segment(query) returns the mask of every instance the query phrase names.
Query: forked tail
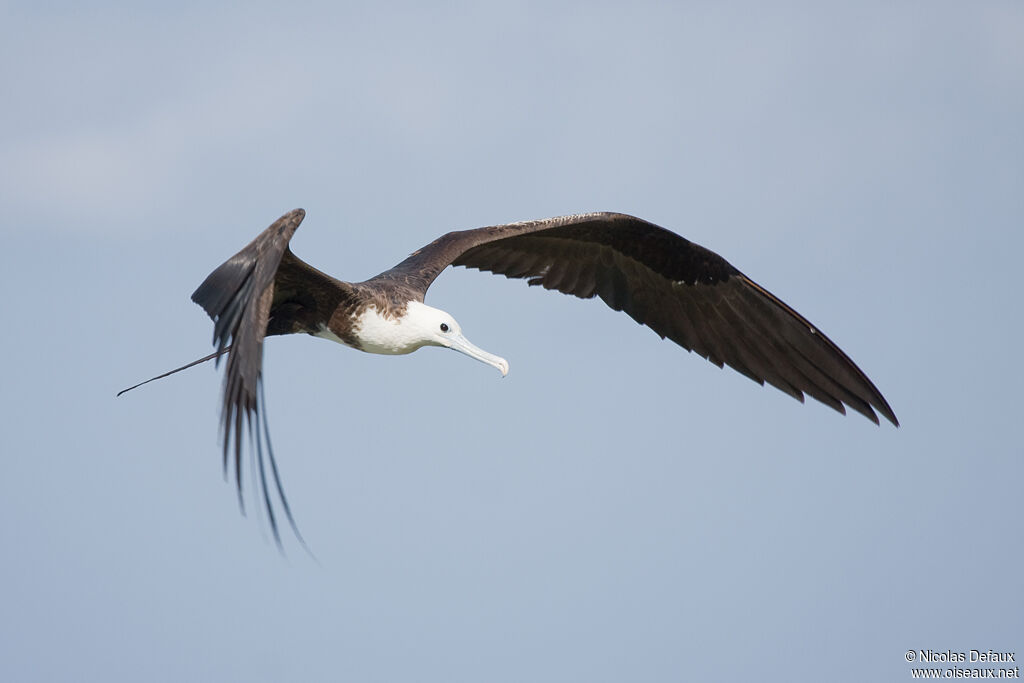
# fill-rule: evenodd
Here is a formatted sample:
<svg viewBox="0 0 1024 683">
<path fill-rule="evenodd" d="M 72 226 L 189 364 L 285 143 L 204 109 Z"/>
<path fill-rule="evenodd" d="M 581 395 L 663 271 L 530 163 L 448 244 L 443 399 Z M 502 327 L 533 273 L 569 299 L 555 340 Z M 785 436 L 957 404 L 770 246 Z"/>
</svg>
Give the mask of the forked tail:
<svg viewBox="0 0 1024 683">
<path fill-rule="evenodd" d="M 183 366 L 154 377 L 122 390 L 116 394 L 119 396 L 131 390 L 148 383 L 168 376 L 187 369 L 199 364 L 216 358 L 230 351 L 231 346 L 227 346 L 207 356 L 189 363 Z"/>
</svg>

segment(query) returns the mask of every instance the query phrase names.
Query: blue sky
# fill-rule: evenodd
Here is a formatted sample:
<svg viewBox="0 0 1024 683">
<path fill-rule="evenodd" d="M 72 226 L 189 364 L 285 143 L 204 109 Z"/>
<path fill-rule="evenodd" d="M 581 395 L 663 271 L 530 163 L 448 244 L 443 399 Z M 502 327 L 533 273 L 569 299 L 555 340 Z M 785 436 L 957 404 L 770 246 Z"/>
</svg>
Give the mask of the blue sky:
<svg viewBox="0 0 1024 683">
<path fill-rule="evenodd" d="M 1022 475 L 1019 267 L 1024 217 L 1024 9 L 1018 2 L 731 5 L 704 3 L 300 4 L 69 5 L 10 2 L 0 9 L 0 194 L 4 311 L 0 501 L 2 680 L 348 680 L 355 681 L 890 680 L 910 677 L 907 649 L 1024 651 L 1024 591 L 1021 587 Z M 213 326 L 188 296 L 207 273 L 285 211 L 301 206 L 309 212 L 292 245 L 299 257 L 343 279 L 366 279 L 447 230 L 598 209 L 635 213 L 717 251 L 821 327 L 871 376 L 902 420 L 900 430 L 793 400 L 703 361 L 606 308 L 471 271 L 446 271 L 426 300 L 454 314 L 474 343 L 511 361 L 509 376 L 437 348 L 398 358 L 368 356 L 306 336 L 270 340 L 264 353 L 269 419 L 286 489 L 318 565 L 292 543 L 282 559 L 257 516 L 239 516 L 233 489 L 221 479 L 217 427 L 220 375 L 205 365 L 115 400 L 118 389 L 207 353 Z"/>
</svg>

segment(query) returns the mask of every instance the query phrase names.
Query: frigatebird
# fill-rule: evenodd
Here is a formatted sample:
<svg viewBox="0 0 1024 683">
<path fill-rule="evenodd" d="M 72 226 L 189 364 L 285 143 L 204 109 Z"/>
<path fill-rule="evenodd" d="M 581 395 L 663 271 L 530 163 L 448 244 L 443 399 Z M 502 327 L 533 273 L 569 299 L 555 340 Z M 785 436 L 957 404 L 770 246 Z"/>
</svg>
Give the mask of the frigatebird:
<svg viewBox="0 0 1024 683">
<path fill-rule="evenodd" d="M 404 355 L 427 345 L 452 348 L 508 374 L 508 361 L 470 344 L 452 315 L 424 303 L 425 292 L 448 265 L 480 269 L 586 299 L 600 297 L 606 304 L 720 367 L 727 365 L 762 385 L 766 382 L 803 402 L 805 393 L 843 414 L 847 406 L 879 424 L 875 410 L 897 427 L 898 420 L 880 391 L 841 349 L 809 321 L 715 253 L 655 224 L 622 213 L 594 212 L 450 232 L 418 250 L 395 267 L 357 284 L 337 280 L 294 256 L 288 244 L 306 213 L 299 208 L 282 216 L 207 277 L 191 296 L 214 320 L 214 353 L 153 380 L 227 353 L 221 420 L 225 476 L 232 453 L 239 501 L 244 510 L 242 487 L 242 443 L 247 432 L 255 446 L 254 463 L 275 542 L 281 544 L 267 483 L 265 460 L 269 465 L 279 499 L 296 536 L 301 539 L 283 491 L 270 442 L 264 406 L 262 375 L 262 345 L 266 336 L 305 333 L 371 353 Z"/>
</svg>

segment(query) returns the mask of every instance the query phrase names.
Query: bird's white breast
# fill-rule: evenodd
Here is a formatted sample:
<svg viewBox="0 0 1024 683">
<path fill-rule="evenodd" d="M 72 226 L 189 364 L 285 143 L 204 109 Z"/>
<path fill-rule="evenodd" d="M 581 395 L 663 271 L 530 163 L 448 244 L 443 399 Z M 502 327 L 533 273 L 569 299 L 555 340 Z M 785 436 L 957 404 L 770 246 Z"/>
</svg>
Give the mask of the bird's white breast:
<svg viewBox="0 0 1024 683">
<path fill-rule="evenodd" d="M 408 324 L 409 314 L 396 318 L 381 315 L 373 305 L 364 307 L 352 320 L 352 335 L 358 343 L 358 349 L 371 353 L 394 355 L 407 354 L 421 347 L 423 343 L 413 326 Z M 343 344 L 350 345 L 325 326 L 314 335 Z M 410 307 L 419 302 L 409 302 Z"/>
</svg>

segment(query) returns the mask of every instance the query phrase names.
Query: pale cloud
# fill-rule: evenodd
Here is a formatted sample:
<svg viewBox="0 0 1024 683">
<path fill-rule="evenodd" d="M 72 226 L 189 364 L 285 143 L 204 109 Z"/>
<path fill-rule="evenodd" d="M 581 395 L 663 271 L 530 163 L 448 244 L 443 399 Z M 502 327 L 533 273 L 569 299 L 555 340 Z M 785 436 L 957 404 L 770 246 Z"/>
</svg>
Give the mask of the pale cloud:
<svg viewBox="0 0 1024 683">
<path fill-rule="evenodd" d="M 302 95 L 311 91 L 293 57 L 268 51 L 252 40 L 238 44 L 238 50 L 202 55 L 194 72 L 163 84 L 159 64 L 130 62 L 133 55 L 83 49 L 73 58 L 85 63 L 67 62 L 68 57 L 44 59 L 41 78 L 16 82 L 22 90 L 6 134 L 0 140 L 0 200 L 8 213 L 31 213 L 45 217 L 52 225 L 74 230 L 89 225 L 104 225 L 103 230 L 118 231 L 117 223 L 94 220 L 115 213 L 135 230 L 144 223 L 134 220 L 159 211 L 201 181 L 204 165 L 226 149 L 255 143 L 296 116 L 306 105 Z M 38 100 L 54 106 L 37 114 L 29 108 Z M 111 41 L 120 35 L 121 27 L 107 27 Z M 165 62 L 182 58 L 171 51 L 160 58 Z M 194 34 L 176 37 L 186 42 L 198 40 Z"/>
</svg>

